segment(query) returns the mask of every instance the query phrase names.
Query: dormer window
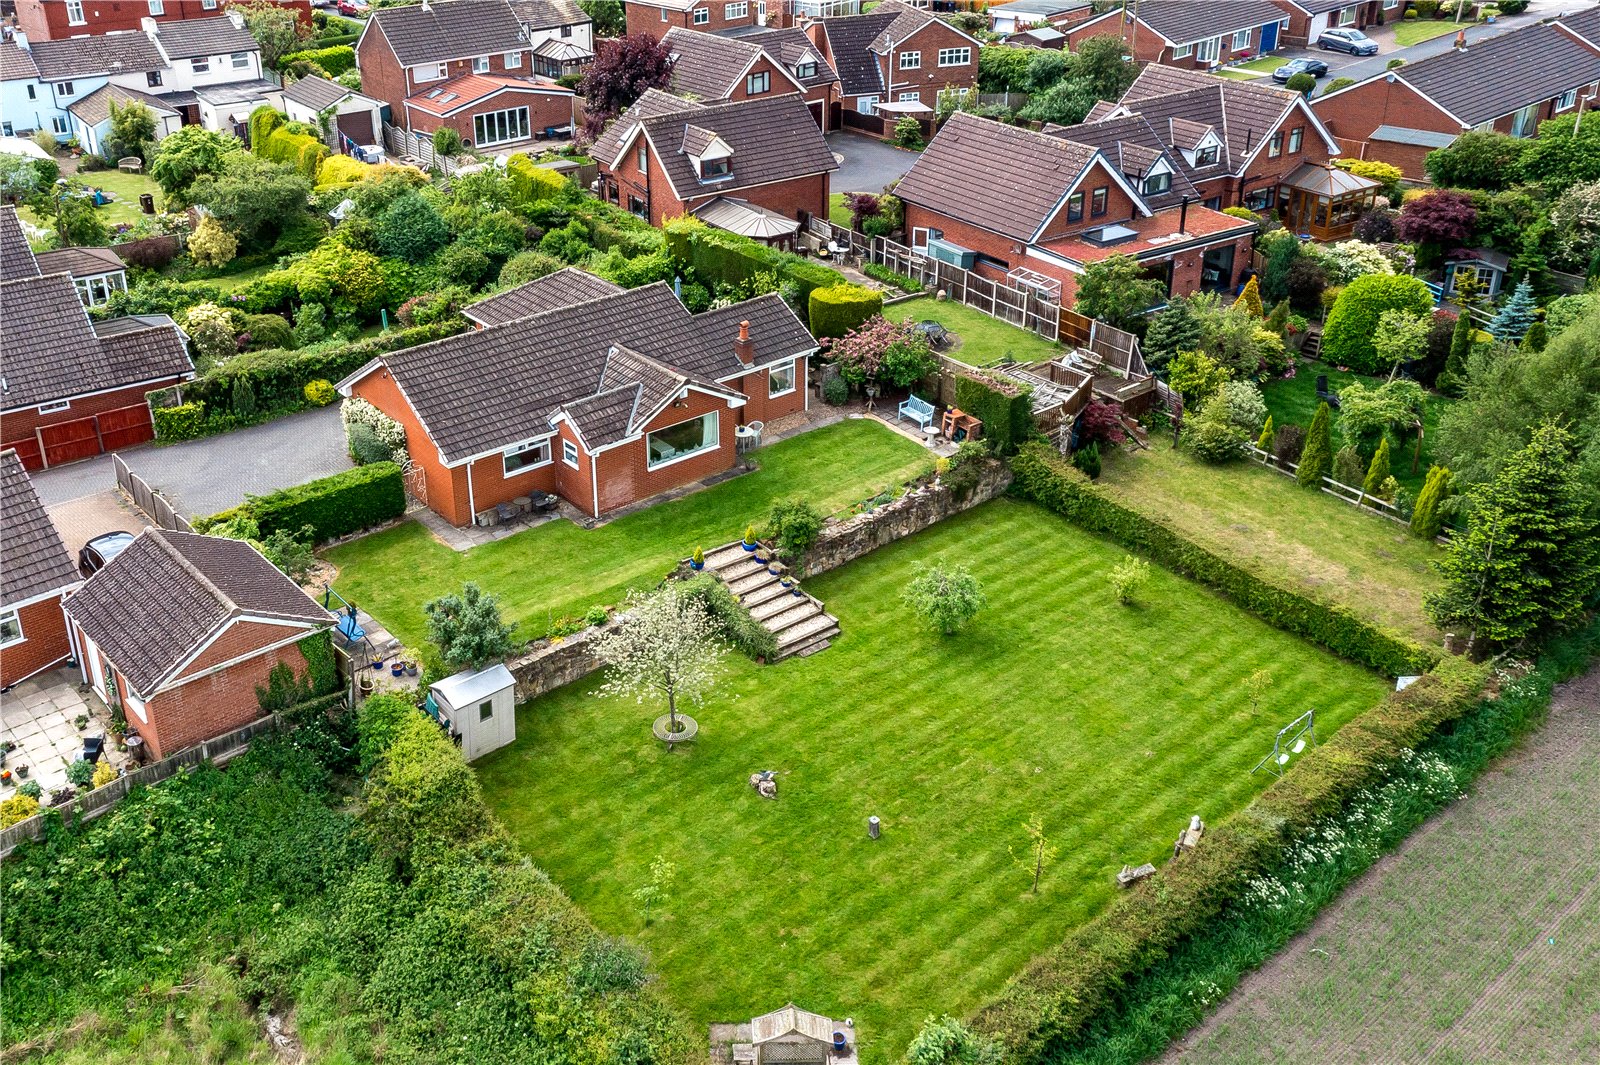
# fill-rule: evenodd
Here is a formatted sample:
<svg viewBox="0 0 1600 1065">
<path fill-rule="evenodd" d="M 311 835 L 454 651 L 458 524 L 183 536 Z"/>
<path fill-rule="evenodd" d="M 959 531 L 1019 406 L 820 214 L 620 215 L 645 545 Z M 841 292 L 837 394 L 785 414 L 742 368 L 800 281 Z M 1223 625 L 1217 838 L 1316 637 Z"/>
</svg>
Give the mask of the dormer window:
<svg viewBox="0 0 1600 1065">
<path fill-rule="evenodd" d="M 1166 171 L 1148 174 L 1143 181 L 1142 190 L 1145 195 L 1157 195 L 1170 191 L 1172 177 L 1170 172 Z"/>
<path fill-rule="evenodd" d="M 798 79 L 806 79 L 815 77 L 818 71 L 818 65 L 814 59 L 807 62 L 803 62 L 797 65 L 794 69 L 795 74 Z"/>
<path fill-rule="evenodd" d="M 1206 167 L 1218 164 L 1220 149 L 1214 143 L 1201 148 L 1196 152 L 1194 165 L 1198 167 Z"/>
<path fill-rule="evenodd" d="M 703 160 L 701 164 L 701 174 L 702 180 L 710 180 L 731 176 L 731 158 L 727 157 L 708 159 Z"/>
</svg>

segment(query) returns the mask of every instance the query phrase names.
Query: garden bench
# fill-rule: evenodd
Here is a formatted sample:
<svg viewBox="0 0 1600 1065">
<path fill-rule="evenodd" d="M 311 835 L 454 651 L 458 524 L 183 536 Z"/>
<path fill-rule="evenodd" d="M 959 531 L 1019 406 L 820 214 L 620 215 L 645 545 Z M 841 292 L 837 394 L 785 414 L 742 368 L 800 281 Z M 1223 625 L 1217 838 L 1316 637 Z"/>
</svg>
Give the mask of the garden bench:
<svg viewBox="0 0 1600 1065">
<path fill-rule="evenodd" d="M 1157 868 L 1151 863 L 1146 863 L 1136 868 L 1125 865 L 1116 875 L 1116 880 L 1119 887 L 1125 888 L 1155 873 Z"/>
<path fill-rule="evenodd" d="M 899 404 L 897 420 L 901 418 L 909 418 L 917 422 L 922 429 L 926 430 L 933 420 L 935 411 L 932 404 L 912 394 L 904 401 Z"/>
</svg>

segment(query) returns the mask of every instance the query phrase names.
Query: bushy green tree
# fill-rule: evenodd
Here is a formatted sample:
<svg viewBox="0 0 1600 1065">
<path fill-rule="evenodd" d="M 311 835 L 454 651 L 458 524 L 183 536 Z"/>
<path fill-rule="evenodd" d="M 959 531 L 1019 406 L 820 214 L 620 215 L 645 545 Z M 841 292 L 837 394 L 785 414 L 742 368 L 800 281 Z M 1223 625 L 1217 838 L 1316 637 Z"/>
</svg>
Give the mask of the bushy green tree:
<svg viewBox="0 0 1600 1065">
<path fill-rule="evenodd" d="M 593 22 L 592 30 L 595 36 L 608 38 L 619 37 L 626 33 L 626 24 L 623 0 L 580 0 L 580 6 Z"/>
<path fill-rule="evenodd" d="M 1540 123 L 1537 137 L 1526 142 L 1521 162 L 1521 180 L 1542 185 L 1549 194 L 1558 197 L 1572 186 L 1588 182 L 1600 181 L 1600 112 L 1590 107 L 1581 115 L 1581 125 L 1577 115 L 1569 113 Z"/>
<path fill-rule="evenodd" d="M 1455 537 L 1440 567 L 1446 586 L 1425 601 L 1432 620 L 1445 629 L 1467 629 L 1469 650 L 1521 644 L 1565 629 L 1584 617 L 1586 604 L 1600 586 L 1600 539 L 1573 460 L 1573 438 L 1565 428 L 1548 422 L 1535 430 L 1529 444 L 1510 459 L 1495 479 L 1474 491 L 1465 531 Z"/>
<path fill-rule="evenodd" d="M 1410 529 L 1417 536 L 1430 540 L 1438 536 L 1443 527 L 1444 516 L 1442 506 L 1450 491 L 1451 473 L 1447 468 L 1435 465 L 1429 469 L 1424 485 L 1417 498 L 1410 521 Z"/>
<path fill-rule="evenodd" d="M 1128 331 L 1137 331 L 1143 322 L 1143 312 L 1164 297 L 1164 287 L 1158 282 L 1147 277 L 1137 260 L 1125 254 L 1115 254 L 1090 265 L 1078 281 L 1075 309 L 1087 316 Z"/>
<path fill-rule="evenodd" d="M 490 662 L 505 658 L 517 649 L 513 637 L 514 627 L 503 623 L 496 597 L 482 591 L 475 582 L 465 582 L 460 593 L 443 596 L 430 601 L 423 606 L 430 641 L 438 648 L 442 660 L 453 669 L 481 669 Z"/>
<path fill-rule="evenodd" d="M 905 604 L 947 636 L 954 634 L 988 603 L 979 580 L 963 565 L 947 565 L 937 562 L 931 566 L 920 563 L 915 566 L 915 575 L 901 595 Z"/>
<path fill-rule="evenodd" d="M 142 102 L 137 100 L 121 105 L 113 99 L 108 101 L 109 108 L 110 130 L 106 142 L 106 155 L 109 160 L 131 157 L 146 158 L 156 141 L 156 121 L 153 111 Z"/>
<path fill-rule="evenodd" d="M 1336 300 L 1325 327 L 1322 342 L 1324 357 L 1330 361 L 1367 373 L 1387 372 L 1391 367 L 1381 365 L 1375 341 L 1383 312 L 1391 310 L 1402 310 L 1423 318 L 1431 314 L 1434 306 L 1432 294 L 1421 280 L 1411 276 L 1374 274 L 1359 277 L 1346 286 Z"/>
<path fill-rule="evenodd" d="M 1203 405 L 1227 383 L 1231 376 L 1229 370 L 1201 350 L 1180 351 L 1169 365 L 1169 383 L 1172 388 L 1182 394 L 1187 403 L 1198 406 Z"/>
<path fill-rule="evenodd" d="M 185 125 L 162 139 L 156 147 L 150 167 L 150 175 L 166 195 L 186 199 L 191 187 L 200 177 L 221 175 L 229 158 L 243 151 L 243 144 L 230 133 L 211 131 L 199 125 Z"/>
<path fill-rule="evenodd" d="M 1229 420 L 1226 404 L 1215 399 L 1199 410 L 1199 414 L 1184 419 L 1180 439 L 1181 446 L 1203 461 L 1214 464 L 1222 464 L 1236 460 L 1245 454 L 1245 444 L 1249 438 L 1246 432 Z"/>
<path fill-rule="evenodd" d="M 414 263 L 421 263 L 449 240 L 449 231 L 444 220 L 431 203 L 420 194 L 411 193 L 394 200 L 378 219 L 378 243 L 383 255 L 398 257 Z"/>
<path fill-rule="evenodd" d="M 1168 365 L 1178 352 L 1185 350 L 1195 350 L 1200 347 L 1204 334 L 1200 317 L 1188 297 L 1175 297 L 1166 307 L 1151 318 L 1141 348 L 1148 370 L 1163 376 Z"/>
<path fill-rule="evenodd" d="M 70 179 L 65 186 L 56 185 L 54 223 L 58 239 L 63 246 L 76 247 L 94 247 L 106 245 L 109 239 L 109 229 L 83 183 L 76 179 Z"/>
<path fill-rule="evenodd" d="M 1424 168 L 1430 180 L 1438 187 L 1495 190 L 1508 188 L 1519 180 L 1525 151 L 1532 141 L 1498 132 L 1474 130 L 1461 134 L 1449 146 L 1430 151 L 1424 159 Z"/>
<path fill-rule="evenodd" d="M 311 183 L 291 167 L 264 159 L 252 153 L 234 152 L 223 157 L 221 173 L 200 175 L 190 187 L 187 196 L 191 202 L 203 204 L 220 223 L 238 236 L 242 250 L 260 250 L 270 246 L 294 219 L 307 215 Z"/>
<path fill-rule="evenodd" d="M 1319 404 L 1306 437 L 1299 461 L 1297 479 L 1302 486 L 1313 488 L 1321 488 L 1323 478 L 1331 472 L 1333 456 L 1331 433 L 1331 411 L 1326 402 Z"/>
</svg>

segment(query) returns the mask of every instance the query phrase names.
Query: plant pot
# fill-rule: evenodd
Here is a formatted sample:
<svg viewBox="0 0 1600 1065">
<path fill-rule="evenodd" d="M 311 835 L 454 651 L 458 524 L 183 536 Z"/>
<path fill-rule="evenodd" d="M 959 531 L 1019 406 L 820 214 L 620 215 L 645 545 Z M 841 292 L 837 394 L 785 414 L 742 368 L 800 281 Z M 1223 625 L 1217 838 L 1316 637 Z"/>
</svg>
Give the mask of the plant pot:
<svg viewBox="0 0 1600 1065">
<path fill-rule="evenodd" d="M 692 570 L 699 571 L 704 568 L 704 563 L 698 563 L 691 561 L 690 564 Z"/>
<path fill-rule="evenodd" d="M 754 552 L 759 545 L 755 543 L 740 543 L 743 549 L 748 552 Z"/>
<path fill-rule="evenodd" d="M 418 676 L 419 668 L 416 663 L 408 662 L 405 665 L 405 672 L 407 676 Z"/>
<path fill-rule="evenodd" d="M 362 676 L 359 681 L 358 687 L 361 695 L 364 696 L 371 695 L 375 687 L 373 680 L 370 676 Z"/>
<path fill-rule="evenodd" d="M 780 575 L 782 571 L 780 566 L 774 565 L 769 565 L 768 570 L 770 574 L 775 576 Z"/>
<path fill-rule="evenodd" d="M 28 777 L 30 769 L 28 765 L 20 765 L 16 767 L 16 775 L 20 778 L 25 779 Z"/>
<path fill-rule="evenodd" d="M 384 664 L 382 659 L 374 659 L 370 661 L 370 667 L 374 670 L 381 670 Z"/>
<path fill-rule="evenodd" d="M 801 588 L 797 586 L 793 586 L 790 593 L 795 597 L 802 597 L 804 593 Z"/>
<path fill-rule="evenodd" d="M 405 671 L 404 665 L 400 662 L 396 662 L 391 665 L 390 671 L 392 676 L 398 678 L 403 676 Z"/>
</svg>

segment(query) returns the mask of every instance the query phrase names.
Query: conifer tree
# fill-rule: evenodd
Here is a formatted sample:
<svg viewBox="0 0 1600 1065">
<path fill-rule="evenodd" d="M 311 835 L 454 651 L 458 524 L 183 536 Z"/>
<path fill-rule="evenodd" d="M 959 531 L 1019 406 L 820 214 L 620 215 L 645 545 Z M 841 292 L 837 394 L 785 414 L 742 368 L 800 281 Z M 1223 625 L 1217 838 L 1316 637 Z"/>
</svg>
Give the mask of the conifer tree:
<svg viewBox="0 0 1600 1065">
<path fill-rule="evenodd" d="M 1333 450 L 1331 444 L 1331 415 L 1329 405 L 1324 402 L 1319 405 L 1307 434 L 1297 473 L 1297 479 L 1302 486 L 1320 489 L 1323 477 L 1330 473 L 1333 459 Z"/>
<path fill-rule="evenodd" d="M 1363 485 L 1363 490 L 1366 495 L 1379 496 L 1381 487 L 1391 473 L 1390 464 L 1390 451 L 1388 437 L 1384 436 L 1369 465 Z"/>
<path fill-rule="evenodd" d="M 1270 452 L 1273 447 L 1275 432 L 1273 417 L 1269 414 L 1257 442 L 1257 447 L 1262 450 Z"/>
<path fill-rule="evenodd" d="M 1511 297 L 1495 316 L 1489 326 L 1489 332 L 1498 340 L 1514 343 L 1522 339 L 1536 320 L 1537 310 L 1529 280 L 1525 276 L 1518 284 Z"/>
<path fill-rule="evenodd" d="M 1438 536 L 1443 524 L 1443 516 L 1440 507 L 1448 492 L 1451 476 L 1447 468 L 1435 465 L 1430 468 L 1413 510 L 1410 528 L 1415 535 L 1430 540 Z"/>
<path fill-rule="evenodd" d="M 1234 305 L 1244 307 L 1254 318 L 1263 318 L 1264 310 L 1259 288 L 1259 284 L 1256 276 L 1252 275 L 1240 293 Z"/>
</svg>

